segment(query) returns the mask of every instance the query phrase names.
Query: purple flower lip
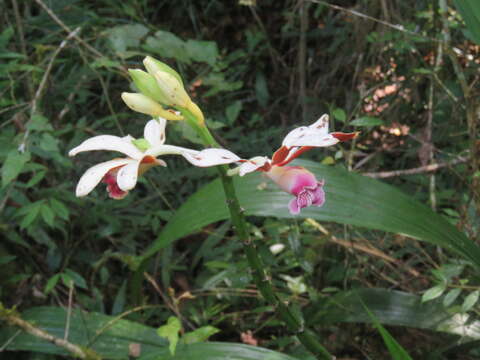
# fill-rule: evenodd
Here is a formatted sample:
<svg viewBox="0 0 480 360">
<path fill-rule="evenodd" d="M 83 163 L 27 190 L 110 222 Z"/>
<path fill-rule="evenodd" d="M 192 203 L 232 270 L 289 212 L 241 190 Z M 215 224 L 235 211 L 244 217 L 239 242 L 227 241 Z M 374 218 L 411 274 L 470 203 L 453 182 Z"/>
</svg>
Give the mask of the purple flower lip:
<svg viewBox="0 0 480 360">
<path fill-rule="evenodd" d="M 300 213 L 301 209 L 311 206 L 322 206 L 325 201 L 325 193 L 323 189 L 324 181 L 318 181 L 313 173 L 302 167 L 296 166 L 274 166 L 265 174 L 271 179 L 283 190 L 295 196 L 295 198 L 290 201 L 288 207 L 291 214 L 295 215 Z"/>
</svg>

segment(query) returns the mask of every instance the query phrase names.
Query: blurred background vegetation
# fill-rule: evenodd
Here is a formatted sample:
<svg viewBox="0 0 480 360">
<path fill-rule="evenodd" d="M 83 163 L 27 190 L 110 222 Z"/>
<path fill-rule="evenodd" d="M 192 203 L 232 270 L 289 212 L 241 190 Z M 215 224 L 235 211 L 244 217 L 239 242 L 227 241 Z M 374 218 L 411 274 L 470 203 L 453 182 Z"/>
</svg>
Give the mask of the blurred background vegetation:
<svg viewBox="0 0 480 360">
<path fill-rule="evenodd" d="M 247 211 L 251 231 L 279 292 L 300 311 L 337 359 L 386 359 L 393 355 L 365 310 L 365 305 L 413 358 L 475 359 L 480 356 L 478 257 L 466 250 L 448 251 L 457 237 L 473 243 L 479 240 L 480 222 L 479 120 L 480 32 L 470 25 L 480 21 L 480 9 L 467 8 L 472 2 L 393 0 L 177 1 L 115 0 L 0 0 L 0 159 L 2 163 L 0 197 L 0 300 L 6 308 L 16 307 L 23 317 L 62 339 L 69 330 L 69 340 L 110 359 L 142 358 L 170 359 L 166 343 L 154 331 L 173 315 L 182 320 L 183 333 L 205 328 L 208 334 L 190 342 L 195 355 L 178 353 L 176 358 L 209 359 L 212 354 L 244 354 L 239 359 L 287 358 L 308 359 L 309 355 L 286 330 L 253 287 L 242 250 L 227 222 L 214 218 L 195 233 L 195 214 L 210 211 L 208 196 L 181 220 L 174 213 L 199 189 L 216 177 L 215 171 L 194 169 L 180 158 L 168 159 L 168 168 L 151 170 L 125 200 L 111 201 L 101 187 L 85 199 L 74 198 L 75 183 L 86 168 L 105 158 L 103 153 L 69 159 L 66 152 L 89 136 L 104 134 L 140 136 L 146 117 L 128 110 L 119 95 L 130 88 L 127 68 L 140 68 L 143 57 L 150 54 L 178 69 L 194 102 L 200 104 L 219 143 L 244 158 L 274 152 L 289 129 L 314 122 L 323 112 L 331 115 L 331 126 L 338 131 L 361 131 L 361 136 L 352 143 L 309 153 L 306 157 L 333 170 L 354 172 L 386 182 L 408 195 L 409 208 L 402 201 L 408 197 L 369 179 L 364 182 L 353 175 L 338 176 L 364 187 L 346 188 L 342 207 L 348 215 L 323 223 L 322 215 L 291 219 Z M 59 347 L 26 335 L 6 322 L 0 322 L 0 350 L 24 350 L 4 355 L 21 359 L 53 359 L 69 353 Z M 163 244 L 144 273 L 140 297 L 131 286 L 141 256 L 155 242 L 171 218 L 189 230 Z M 371 211 L 366 202 L 363 210 L 361 192 L 372 194 L 399 212 L 386 213 L 392 226 L 373 221 L 362 225 L 359 213 Z M 168 142 L 186 146 L 200 143 L 191 129 L 179 122 L 168 125 Z M 444 228 L 454 234 L 447 240 L 440 239 Z M 408 223 L 416 225 L 419 240 L 408 228 Z M 201 342 L 210 335 L 214 343 Z M 259 348 L 242 347 L 242 342 Z"/>
</svg>

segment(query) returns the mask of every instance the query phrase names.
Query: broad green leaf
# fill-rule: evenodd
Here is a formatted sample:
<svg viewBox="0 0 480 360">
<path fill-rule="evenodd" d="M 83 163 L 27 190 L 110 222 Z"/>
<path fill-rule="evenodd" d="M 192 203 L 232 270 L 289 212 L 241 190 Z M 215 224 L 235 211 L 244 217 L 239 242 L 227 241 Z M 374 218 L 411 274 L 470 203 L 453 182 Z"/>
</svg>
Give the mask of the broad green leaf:
<svg viewBox="0 0 480 360">
<path fill-rule="evenodd" d="M 434 300 L 423 304 L 420 296 L 404 292 L 377 288 L 370 289 L 359 289 L 341 292 L 324 298 L 306 307 L 304 314 L 308 326 L 314 326 L 319 324 L 326 325 L 342 322 L 353 323 L 369 323 L 371 319 L 365 310 L 365 306 L 369 309 L 381 324 L 385 325 L 418 328 L 450 333 L 473 338 L 480 339 L 480 321 L 470 321 L 468 316 L 463 316 L 459 314 L 451 314 L 442 304 L 442 300 Z"/>
<path fill-rule="evenodd" d="M 229 125 L 233 125 L 236 120 L 238 117 L 242 109 L 242 102 L 240 101 L 235 101 L 227 107 L 225 111 L 228 122 Z"/>
<path fill-rule="evenodd" d="M 58 282 L 60 278 L 60 274 L 55 274 L 48 280 L 46 285 L 44 289 L 44 293 L 47 294 L 50 292 L 51 292 Z"/>
<path fill-rule="evenodd" d="M 241 344 L 212 342 L 189 344 L 179 344 L 175 356 L 171 356 L 166 341 L 158 336 L 155 329 L 138 323 L 98 313 L 90 313 L 74 308 L 71 314 L 68 340 L 75 344 L 92 349 L 104 359 L 121 360 L 129 359 L 129 345 L 138 344 L 141 350 L 140 360 L 226 360 L 299 360 L 293 357 L 259 347 L 249 346 Z M 66 356 L 71 354 L 51 343 L 24 333 L 17 334 L 17 327 L 0 327 L 0 344 L 8 344 L 5 351 L 29 351 Z M 56 307 L 35 307 L 22 313 L 22 318 L 33 323 L 56 337 L 63 339 L 65 333 L 67 317 L 67 309 Z M 5 357 L 10 353 L 14 359 L 14 353 L 6 352 Z"/>
<path fill-rule="evenodd" d="M 434 299 L 437 298 L 442 295 L 446 288 L 446 284 L 439 284 L 429 289 L 423 294 L 422 299 L 423 302 L 426 302 Z"/>
<path fill-rule="evenodd" d="M 189 344 L 207 341 L 210 336 L 212 336 L 217 333 L 221 331 L 220 330 L 212 326 L 204 326 L 202 327 L 197 329 L 191 332 L 189 332 L 183 335 L 181 339 L 181 342 L 185 344 Z"/>
<path fill-rule="evenodd" d="M 146 41 L 144 48 L 148 51 L 152 51 L 157 54 L 163 58 L 173 58 L 181 62 L 189 64 L 191 60 L 190 56 L 186 48 L 185 42 L 177 36 L 170 32 L 166 31 L 159 30 L 153 36 L 149 36 Z"/>
<path fill-rule="evenodd" d="M 345 122 L 347 118 L 346 114 L 344 110 L 340 108 L 336 108 L 332 113 L 335 118 L 336 119 L 344 123 Z"/>
<path fill-rule="evenodd" d="M 473 307 L 477 302 L 479 298 L 480 292 L 479 290 L 476 290 L 468 295 L 465 299 L 463 304 L 462 305 L 462 310 L 463 312 L 467 312 L 473 308 Z"/>
<path fill-rule="evenodd" d="M 167 350 L 162 350 L 156 353 L 151 353 L 140 357 L 139 360 L 299 360 L 299 359 L 260 347 L 254 346 L 249 346 L 241 344 L 213 342 L 197 343 L 187 345 L 179 344 L 175 356 L 171 356 Z"/>
<path fill-rule="evenodd" d="M 382 337 L 384 342 L 387 347 L 390 354 L 394 360 L 413 360 L 410 356 L 406 351 L 391 335 L 380 323 L 377 319 L 374 314 L 371 313 L 369 309 L 365 305 L 365 309 L 371 319 L 374 325 L 379 331 Z"/>
<path fill-rule="evenodd" d="M 133 322 L 97 313 L 90 313 L 73 308 L 71 313 L 69 333 L 69 341 L 75 344 L 91 348 L 106 359 L 128 359 L 129 347 L 131 343 L 141 344 L 142 354 L 155 353 L 163 349 L 168 350 L 166 341 L 157 335 L 155 329 Z M 58 307 L 37 307 L 29 309 L 22 314 L 22 318 L 33 323 L 53 335 L 63 339 L 66 327 L 67 309 Z M 16 351 L 20 350 L 62 355 L 70 355 L 67 351 L 51 343 L 22 332 L 17 336 L 13 337 L 13 341 L 8 345 L 7 350 Z M 19 330 L 14 327 L 2 327 L 0 331 L 0 343 L 4 344 Z"/>
<path fill-rule="evenodd" d="M 256 97 L 259 103 L 262 107 L 266 107 L 268 104 L 270 95 L 269 92 L 265 75 L 261 72 L 257 72 L 255 85 L 255 89 Z"/>
<path fill-rule="evenodd" d="M 322 221 L 329 221 L 397 233 L 435 244 L 461 255 L 480 268 L 480 248 L 441 216 L 435 213 L 431 209 L 391 186 L 376 180 L 343 170 L 303 160 L 294 163 L 306 167 L 320 179 L 325 179 L 326 203 L 322 208 L 311 207 L 303 210 L 299 216 L 293 217 L 286 207 L 292 196 L 282 191 L 272 182 L 256 173 L 234 178 L 236 190 L 242 207 L 247 216 L 270 216 L 280 218 L 311 218 Z M 177 239 L 199 230 L 206 225 L 229 218 L 223 189 L 219 180 L 215 180 L 194 194 L 181 206 L 150 247 L 144 254 L 144 258 L 151 256 Z M 208 209 L 208 211 L 198 211 L 201 209 Z"/>
<path fill-rule="evenodd" d="M 119 25 L 107 30 L 106 31 L 110 45 L 117 55 L 124 58 L 128 57 L 127 48 L 131 47 L 136 48 L 138 47 L 142 38 L 149 32 L 148 28 L 143 25 L 139 24 L 128 24 L 126 25 Z"/>
<path fill-rule="evenodd" d="M 457 288 L 450 290 L 445 296 L 443 300 L 443 305 L 446 307 L 448 307 L 453 304 L 453 303 L 461 293 L 461 289 L 460 288 Z"/>
<path fill-rule="evenodd" d="M 6 186 L 18 176 L 27 162 L 29 161 L 31 157 L 29 152 L 24 152 L 22 153 L 17 150 L 11 150 L 8 154 L 6 159 L 2 167 L 2 187 Z"/>
<path fill-rule="evenodd" d="M 216 42 L 212 41 L 207 41 L 193 40 L 189 39 L 185 44 L 186 50 L 190 58 L 194 61 L 199 62 L 203 62 L 208 64 L 211 66 L 215 65 L 218 54 L 218 50 Z"/>
<path fill-rule="evenodd" d="M 459 11 L 465 21 L 467 28 L 469 31 L 470 38 L 478 44 L 480 44 L 480 2 L 477 0 L 454 0 L 454 4 Z"/>
<path fill-rule="evenodd" d="M 174 317 L 169 317 L 167 324 L 162 326 L 158 328 L 157 333 L 160 337 L 167 338 L 169 342 L 169 350 L 172 355 L 174 355 L 179 338 L 179 333 L 181 329 L 181 324 L 178 318 Z"/>
<path fill-rule="evenodd" d="M 364 127 L 375 126 L 383 125 L 383 121 L 381 119 L 373 117 L 365 116 L 366 117 L 362 117 L 352 120 L 349 125 L 360 127 Z"/>
</svg>

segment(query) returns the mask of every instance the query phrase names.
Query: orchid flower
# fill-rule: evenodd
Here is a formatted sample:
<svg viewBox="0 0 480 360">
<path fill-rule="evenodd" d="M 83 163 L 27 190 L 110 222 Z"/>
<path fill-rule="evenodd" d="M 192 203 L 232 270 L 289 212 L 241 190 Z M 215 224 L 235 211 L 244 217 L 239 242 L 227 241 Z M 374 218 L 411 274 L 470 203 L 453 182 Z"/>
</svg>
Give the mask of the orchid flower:
<svg viewBox="0 0 480 360">
<path fill-rule="evenodd" d="M 255 157 L 251 159 L 240 161 L 241 165 L 228 173 L 232 175 L 237 173 L 241 176 L 254 171 L 262 171 L 283 190 L 295 196 L 290 202 L 288 206 L 291 214 L 298 214 L 302 208 L 310 206 L 321 206 L 325 203 L 324 180 L 317 181 L 313 173 L 302 167 L 298 166 L 285 166 L 303 153 L 315 147 L 327 147 L 356 137 L 357 133 L 328 132 L 328 126 L 329 116 L 326 114 L 319 118 L 316 122 L 309 126 L 303 126 L 290 131 L 284 139 L 280 148 L 273 154 L 272 159 L 265 157 Z"/>
<path fill-rule="evenodd" d="M 118 158 L 98 164 L 88 169 L 79 180 L 76 189 L 76 197 L 87 196 L 100 182 L 106 183 L 109 196 L 115 199 L 122 199 L 135 187 L 138 177 L 154 166 L 166 166 L 166 162 L 156 157 L 163 155 L 181 155 L 194 166 L 206 167 L 236 162 L 242 159 L 228 150 L 211 148 L 200 151 L 165 144 L 165 133 L 166 119 L 158 118 L 149 121 L 144 127 L 144 139 L 135 139 L 131 136 L 121 137 L 109 135 L 103 135 L 92 137 L 70 151 L 68 156 L 74 156 L 81 152 L 99 150 L 116 151 L 128 156 L 124 158 Z"/>
</svg>

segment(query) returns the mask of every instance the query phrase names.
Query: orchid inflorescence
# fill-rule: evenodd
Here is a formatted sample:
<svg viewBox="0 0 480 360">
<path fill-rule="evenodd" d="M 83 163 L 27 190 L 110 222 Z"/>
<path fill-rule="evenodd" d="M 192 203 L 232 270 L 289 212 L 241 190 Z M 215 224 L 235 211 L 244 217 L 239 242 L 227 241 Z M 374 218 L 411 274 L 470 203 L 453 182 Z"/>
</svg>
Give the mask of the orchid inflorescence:
<svg viewBox="0 0 480 360">
<path fill-rule="evenodd" d="M 243 159 L 227 149 L 217 148 L 208 148 L 200 151 L 172 145 L 165 144 L 166 136 L 165 132 L 167 120 L 184 120 L 184 113 L 193 115 L 199 126 L 205 129 L 204 118 L 200 109 L 190 98 L 184 88 L 180 76 L 170 67 L 148 56 L 144 61 L 147 72 L 137 69 L 128 71 L 140 93 L 123 93 L 122 98 L 131 109 L 152 116 L 152 120 L 148 121 L 144 129 L 143 138 L 136 139 L 131 136 L 120 137 L 111 135 L 102 135 L 89 138 L 69 152 L 70 157 L 82 152 L 100 150 L 122 152 L 126 157 L 103 162 L 88 169 L 79 180 L 76 189 L 76 197 L 86 196 L 101 182 L 106 183 L 109 197 L 122 200 L 135 186 L 139 176 L 154 166 L 167 166 L 166 162 L 158 157 L 166 155 L 179 155 L 196 167 L 206 167 L 229 164 L 238 164 L 236 168 L 229 170 L 228 174 L 241 176 L 256 171 L 262 172 L 283 190 L 295 196 L 288 205 L 290 213 L 298 214 L 302 208 L 310 206 L 321 206 L 325 203 L 324 181 L 316 179 L 313 173 L 301 166 L 287 166 L 290 162 L 306 151 L 316 147 L 326 147 L 354 138 L 358 133 L 328 132 L 329 118 L 326 114 L 310 126 L 303 126 L 290 131 L 284 139 L 280 148 L 273 154 L 272 159 L 264 156 L 259 156 L 248 159 Z"/>
</svg>

